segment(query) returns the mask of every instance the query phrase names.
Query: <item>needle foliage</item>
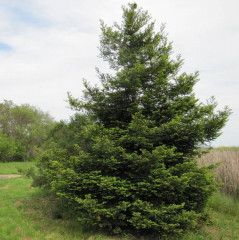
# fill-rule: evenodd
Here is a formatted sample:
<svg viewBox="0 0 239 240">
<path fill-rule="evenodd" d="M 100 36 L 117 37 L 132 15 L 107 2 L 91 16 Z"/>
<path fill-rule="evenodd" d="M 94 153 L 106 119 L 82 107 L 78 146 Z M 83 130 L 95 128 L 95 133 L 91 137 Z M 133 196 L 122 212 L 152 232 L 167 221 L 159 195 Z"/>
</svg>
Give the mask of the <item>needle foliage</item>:
<svg viewBox="0 0 239 240">
<path fill-rule="evenodd" d="M 215 110 L 217 105 L 213 98 L 206 104 L 201 103 L 194 95 L 193 88 L 198 79 L 198 73 L 192 74 L 180 72 L 183 62 L 180 57 L 173 59 L 172 54 L 172 46 L 167 37 L 162 26 L 159 32 L 155 32 L 155 25 L 148 12 L 143 10 L 134 3 L 123 7 L 122 24 L 115 23 L 110 27 L 101 20 L 100 54 L 103 59 L 108 62 L 111 69 L 111 74 L 103 73 L 98 70 L 98 75 L 102 83 L 101 87 L 92 87 L 85 82 L 84 97 L 80 100 L 69 95 L 69 102 L 74 109 L 85 112 L 87 116 L 82 123 L 77 121 L 74 130 L 77 134 L 74 153 L 59 146 L 56 141 L 49 150 L 44 153 L 41 158 L 40 171 L 42 175 L 42 185 L 53 190 L 59 197 L 65 200 L 81 222 L 116 233 L 129 232 L 136 234 L 149 234 L 165 238 L 169 236 L 179 236 L 189 229 L 195 228 L 204 216 L 204 209 L 208 199 L 215 190 L 215 181 L 208 168 L 199 168 L 196 160 L 200 146 L 213 140 L 218 137 L 230 114 L 230 110 L 226 108 L 220 112 Z"/>
</svg>

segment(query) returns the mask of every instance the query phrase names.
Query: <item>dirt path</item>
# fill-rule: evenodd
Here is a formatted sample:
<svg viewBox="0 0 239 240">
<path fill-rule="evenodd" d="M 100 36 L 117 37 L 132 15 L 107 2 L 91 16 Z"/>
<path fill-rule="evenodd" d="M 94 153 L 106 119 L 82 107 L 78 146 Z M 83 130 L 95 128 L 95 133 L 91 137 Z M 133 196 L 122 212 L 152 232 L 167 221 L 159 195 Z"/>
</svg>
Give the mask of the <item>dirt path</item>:
<svg viewBox="0 0 239 240">
<path fill-rule="evenodd" d="M 19 177 L 22 175 L 14 174 L 3 174 L 5 175 L 0 174 L 0 179 L 4 179 L 13 178 Z"/>
</svg>

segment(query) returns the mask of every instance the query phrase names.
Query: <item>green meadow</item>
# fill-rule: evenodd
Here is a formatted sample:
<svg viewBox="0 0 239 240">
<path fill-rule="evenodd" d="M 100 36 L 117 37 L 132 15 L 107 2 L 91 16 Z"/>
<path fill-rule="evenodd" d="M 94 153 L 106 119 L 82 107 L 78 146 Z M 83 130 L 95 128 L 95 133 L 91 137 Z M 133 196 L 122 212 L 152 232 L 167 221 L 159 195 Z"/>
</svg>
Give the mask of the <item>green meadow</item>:
<svg viewBox="0 0 239 240">
<path fill-rule="evenodd" d="M 131 240 L 136 239 L 131 236 L 117 236 L 113 237 L 105 235 L 101 233 L 96 233 L 88 231 L 77 222 L 64 215 L 59 217 L 57 213 L 56 202 L 46 194 L 39 189 L 31 187 L 31 179 L 22 176 L 18 178 L 4 179 L 0 179 L 0 240 L 7 240 L 82 240 L 118 240 L 122 239 L 127 240 Z M 207 211 L 210 217 L 210 221 L 203 227 L 199 226 L 197 232 L 190 232 L 184 236 L 183 240 L 197 240 L 201 239 L 210 240 L 234 240 L 239 239 L 239 202 L 237 196 L 223 192 L 223 190 L 228 191 L 226 185 L 215 194 L 211 198 L 208 204 Z M 27 169 L 36 166 L 31 162 L 13 162 L 9 163 L 0 163 L 0 174 L 19 174 L 18 170 L 23 173 Z M 228 161 L 228 156 L 236 158 L 238 153 L 238 148 L 221 150 L 217 156 L 225 159 L 216 159 L 222 163 L 216 171 L 221 176 L 228 175 L 230 170 L 223 165 L 224 161 Z M 211 164 L 212 154 L 216 155 L 218 151 L 214 150 L 200 160 L 205 164 Z M 225 182 L 224 185 L 230 183 L 232 182 Z M 224 175 L 221 173 L 224 169 Z M 235 166 L 231 163 L 232 167 Z"/>
<path fill-rule="evenodd" d="M 100 239 L 87 234 L 82 233 L 81 227 L 77 225 L 77 223 L 69 220 L 61 219 L 56 219 L 54 215 L 54 202 L 53 202 L 41 192 L 37 189 L 31 187 L 31 180 L 24 177 L 18 177 L 20 178 L 0 179 L 0 240 L 26 240 L 35 239 L 39 240 L 48 239 L 56 240 L 85 239 Z M 12 173 L 13 174 L 17 173 L 15 168 L 13 167 L 14 163 L 2 163 L 0 170 L 0 174 Z M 34 164 L 24 163 L 16 163 L 17 168 L 25 169 Z"/>
</svg>

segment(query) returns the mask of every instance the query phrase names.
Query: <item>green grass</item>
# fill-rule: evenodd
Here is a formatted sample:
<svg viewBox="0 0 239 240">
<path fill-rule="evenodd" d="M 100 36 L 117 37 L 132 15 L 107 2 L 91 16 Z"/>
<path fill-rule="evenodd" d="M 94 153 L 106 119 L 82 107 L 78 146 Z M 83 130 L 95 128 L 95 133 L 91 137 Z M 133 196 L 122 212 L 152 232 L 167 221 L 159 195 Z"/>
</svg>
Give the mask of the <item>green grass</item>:
<svg viewBox="0 0 239 240">
<path fill-rule="evenodd" d="M 30 228 L 29 224 L 23 220 L 22 215 L 18 208 L 19 201 L 25 198 L 30 197 L 29 192 L 30 194 L 30 180 L 20 178 L 16 179 L 8 179 L 0 180 L 0 239 L 7 240 L 11 240 L 24 239 L 24 237 L 28 236 Z"/>
<path fill-rule="evenodd" d="M 88 232 L 83 232 L 83 228 L 75 221 L 64 219 L 57 219 L 55 212 L 55 202 L 47 197 L 38 189 L 31 187 L 31 180 L 23 177 L 7 179 L 0 179 L 0 240 L 82 240 L 97 240 L 112 239 L 99 234 L 95 234 Z M 1 163 L 0 174 L 11 174 L 18 173 L 17 168 L 26 169 L 30 167 L 34 167 L 34 164 L 24 163 Z"/>
<path fill-rule="evenodd" d="M 83 233 L 82 227 L 78 223 L 69 220 L 55 219 L 54 216 L 54 203 L 45 197 L 43 198 L 41 193 L 36 189 L 31 189 L 31 180 L 21 177 L 20 178 L 8 179 L 0 179 L 0 239 L 3 240 L 62 240 L 96 239 L 104 239 L 99 235 L 93 235 L 89 233 Z"/>
<path fill-rule="evenodd" d="M 85 240 L 117 240 L 121 239 L 130 240 L 134 238 L 126 237 L 122 238 L 118 237 L 113 238 L 100 234 L 96 234 L 88 232 L 84 232 L 82 226 L 76 222 L 63 217 L 63 219 L 57 219 L 55 202 L 47 197 L 39 190 L 35 188 L 31 188 L 31 180 L 23 177 L 10 179 L 0 179 L 0 239 L 3 240 Z M 210 198 L 208 205 L 208 211 L 211 218 L 211 223 L 191 234 L 191 232 L 184 236 L 183 240 L 239 240 L 239 202 L 219 192 Z M 5 168 L 0 172 L 9 173 L 16 173 L 17 168 L 26 169 L 35 165 L 27 163 L 17 163 L 14 169 L 13 163 L 9 164 L 0 164 Z"/>
<path fill-rule="evenodd" d="M 214 238 L 211 239 L 223 239 L 238 240 L 239 238 L 239 200 L 234 199 L 228 196 L 223 193 L 218 192 L 212 197 L 211 198 L 208 204 L 211 214 L 213 221 L 213 225 L 206 227 L 205 230 L 206 232 L 210 232 L 212 233 Z"/>
<path fill-rule="evenodd" d="M 205 226 L 201 229 L 194 233 L 190 233 L 185 236 L 182 240 L 200 240 L 198 239 L 207 240 L 239 240 L 239 201 L 232 198 L 220 192 L 216 192 L 210 199 L 208 203 L 208 212 L 211 219 L 211 223 Z"/>
<path fill-rule="evenodd" d="M 56 220 L 51 217 L 51 212 L 47 215 L 43 210 L 47 208 L 47 201 L 41 198 L 32 195 L 33 190 L 30 188 L 31 181 L 22 177 L 18 178 L 0 180 L 0 239 L 5 240 L 38 239 L 36 240 L 51 239 L 67 240 L 80 238 L 75 237 L 81 235 L 81 228 L 74 228 L 70 221 Z"/>
<path fill-rule="evenodd" d="M 0 174 L 19 174 L 19 170 L 23 170 L 24 171 L 29 168 L 34 167 L 35 167 L 35 163 L 33 162 L 7 162 L 1 163 L 0 161 Z"/>
<path fill-rule="evenodd" d="M 214 148 L 213 151 L 239 151 L 239 147 L 235 146 L 219 146 L 221 147 Z"/>
</svg>

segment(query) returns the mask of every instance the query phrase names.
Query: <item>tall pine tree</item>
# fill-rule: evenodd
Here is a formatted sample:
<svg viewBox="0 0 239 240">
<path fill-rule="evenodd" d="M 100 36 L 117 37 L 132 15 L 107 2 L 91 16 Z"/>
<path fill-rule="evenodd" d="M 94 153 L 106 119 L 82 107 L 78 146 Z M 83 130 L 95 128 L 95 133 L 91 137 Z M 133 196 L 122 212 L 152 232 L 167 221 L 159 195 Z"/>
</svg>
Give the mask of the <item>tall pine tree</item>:
<svg viewBox="0 0 239 240">
<path fill-rule="evenodd" d="M 72 107 L 80 111 L 84 110 L 93 118 L 93 122 L 85 125 L 81 130 L 81 136 L 85 141 L 84 147 L 78 146 L 78 154 L 70 157 L 57 156 L 57 152 L 49 157 L 44 171 L 53 174 L 48 179 L 57 194 L 68 201 L 78 215 L 78 219 L 88 224 L 107 229 L 116 233 L 129 232 L 144 234 L 150 233 L 165 237 L 172 235 L 179 235 L 188 229 L 194 228 L 202 216 L 207 200 L 215 189 L 215 181 L 207 168 L 199 168 L 196 160 L 200 146 L 217 138 L 231 111 L 227 107 L 222 111 L 215 112 L 216 104 L 213 100 L 206 104 L 200 103 L 193 93 L 193 88 L 198 79 L 198 73 L 193 74 L 179 73 L 183 62 L 180 57 L 172 59 L 172 45 L 168 42 L 163 26 L 158 33 L 153 32 L 155 25 L 147 11 L 138 8 L 135 3 L 123 8 L 123 20 L 121 24 L 116 23 L 110 27 L 101 22 L 100 52 L 103 59 L 108 62 L 114 74 L 103 74 L 98 69 L 98 74 L 102 82 L 102 87 L 92 87 L 85 83 L 84 99 L 80 100 L 76 99 L 69 95 L 69 101 Z M 58 167 L 51 165 L 53 160 L 58 161 Z"/>
</svg>

